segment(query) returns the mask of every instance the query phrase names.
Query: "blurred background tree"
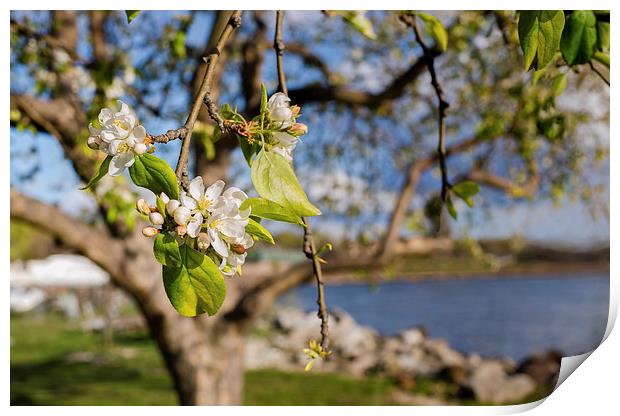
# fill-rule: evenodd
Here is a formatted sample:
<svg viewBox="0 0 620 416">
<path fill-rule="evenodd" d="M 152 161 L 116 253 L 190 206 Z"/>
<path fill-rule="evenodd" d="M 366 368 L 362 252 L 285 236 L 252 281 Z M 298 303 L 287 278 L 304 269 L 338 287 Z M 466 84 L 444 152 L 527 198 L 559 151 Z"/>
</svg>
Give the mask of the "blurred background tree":
<svg viewBox="0 0 620 416">
<path fill-rule="evenodd" d="M 11 216 L 53 236 L 64 247 L 86 255 L 109 273 L 114 283 L 134 298 L 157 342 L 182 404 L 239 404 L 242 396 L 244 339 L 251 324 L 279 295 L 310 278 L 309 264 L 300 263 L 279 272 L 248 266 L 243 279 L 227 281 L 228 295 L 222 311 L 213 318 L 184 319 L 171 308 L 161 286 L 161 268 L 151 257 L 151 242 L 140 235 L 134 205 L 137 193 L 123 177 L 103 180 L 89 198 L 76 199 L 74 189 L 93 175 L 101 155 L 86 147 L 87 125 L 102 108 L 121 98 L 132 105 L 152 135 L 181 125 L 205 69 L 201 58 L 209 52 L 229 18 L 230 12 L 142 12 L 129 26 L 124 12 L 12 12 L 11 16 Z M 449 218 L 442 212 L 440 196 L 441 182 L 437 160 L 437 104 L 423 51 L 411 28 L 401 22 L 398 13 L 377 11 L 364 13 L 287 12 L 284 29 L 286 73 L 291 100 L 303 108 L 303 120 L 311 129 L 296 153 L 298 174 L 325 214 L 312 223 L 339 224 L 347 231 L 338 237 L 324 231 L 330 240 L 341 238 L 365 247 L 362 257 L 337 248 L 326 269 L 388 266 L 403 239 L 418 235 L 449 234 Z M 597 60 L 568 64 L 560 52 L 555 53 L 545 67 L 525 71 L 515 12 L 466 12 L 437 12 L 423 19 L 423 36 L 449 106 L 446 122 L 447 173 L 452 185 L 471 179 L 484 189 L 475 198 L 475 211 L 521 199 L 584 200 L 597 212 L 605 212 L 608 204 L 609 105 L 607 68 Z M 274 12 L 244 12 L 242 25 L 222 55 L 214 80 L 214 98 L 220 103 L 230 103 L 245 114 L 256 114 L 260 99 L 260 84 L 264 81 L 271 93 L 277 85 L 273 44 Z M 192 153 L 191 170 L 209 183 L 221 177 L 248 189 L 249 178 L 235 140 L 215 138 L 211 120 L 203 107 Z M 65 162 L 51 165 L 50 137 L 57 141 Z M 177 159 L 178 143 L 158 149 L 169 162 Z M 609 27 L 609 14 L 597 14 L 594 25 L 600 32 Z M 475 212 L 463 202 L 454 202 L 459 219 Z M 28 144 L 19 143 L 28 130 L 36 138 Z M 596 46 L 603 52 L 609 44 Z"/>
</svg>

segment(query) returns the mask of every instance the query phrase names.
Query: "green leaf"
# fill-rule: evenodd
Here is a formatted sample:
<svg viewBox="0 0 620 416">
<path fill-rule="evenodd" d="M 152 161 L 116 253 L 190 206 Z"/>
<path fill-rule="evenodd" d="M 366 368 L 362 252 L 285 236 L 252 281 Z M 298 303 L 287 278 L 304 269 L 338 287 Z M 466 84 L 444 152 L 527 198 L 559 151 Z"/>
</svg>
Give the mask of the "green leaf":
<svg viewBox="0 0 620 416">
<path fill-rule="evenodd" d="M 448 195 L 446 202 L 446 207 L 449 213 L 454 220 L 456 220 L 458 219 L 458 215 L 455 207 L 451 198 Z"/>
<path fill-rule="evenodd" d="M 593 57 L 597 44 L 597 36 L 596 17 L 592 11 L 586 10 L 580 10 L 572 12 L 567 18 L 566 26 L 562 35 L 560 47 L 563 57 L 569 66 L 587 63 Z"/>
<path fill-rule="evenodd" d="M 288 209 L 276 203 L 263 198 L 248 198 L 241 205 L 240 210 L 244 210 L 251 206 L 251 215 L 254 216 L 271 220 L 296 224 L 303 225 L 303 221 L 301 220 L 300 216 Z"/>
<path fill-rule="evenodd" d="M 156 260 L 163 265 L 167 266 L 176 267 L 181 266 L 181 257 L 178 244 L 176 237 L 168 233 L 164 232 L 159 234 L 155 237 L 153 249 Z"/>
<path fill-rule="evenodd" d="M 264 114 L 266 112 L 267 108 L 268 100 L 266 88 L 264 84 L 265 83 L 261 83 L 261 97 L 260 110 L 260 114 Z"/>
<path fill-rule="evenodd" d="M 103 161 L 100 166 L 96 175 L 92 178 L 90 180 L 87 185 L 78 189 L 83 190 L 88 189 L 92 187 L 98 183 L 108 172 L 109 165 L 111 161 L 112 157 L 108 155 Z"/>
<path fill-rule="evenodd" d="M 272 244 L 276 244 L 272 236 L 268 230 L 263 226 L 259 223 L 250 218 L 248 224 L 245 229 L 246 232 L 252 236 L 268 242 Z"/>
<path fill-rule="evenodd" d="M 156 196 L 156 205 L 157 209 L 162 215 L 165 218 L 167 214 L 166 213 L 166 205 L 162 199 L 158 196 Z"/>
<path fill-rule="evenodd" d="M 473 201 L 472 197 L 476 195 L 480 191 L 480 187 L 477 183 L 467 180 L 469 181 L 464 181 L 452 186 L 451 190 L 455 193 L 454 194 L 466 202 L 469 207 L 473 207 Z"/>
<path fill-rule="evenodd" d="M 598 49 L 602 51 L 610 51 L 610 22 L 597 22 L 597 41 Z"/>
<path fill-rule="evenodd" d="M 125 11 L 126 15 L 128 24 L 129 24 L 140 14 L 141 10 L 127 10 Z"/>
<path fill-rule="evenodd" d="M 268 152 L 263 149 L 258 154 L 252 164 L 251 169 L 251 176 L 253 184 L 259 195 L 286 208 L 300 216 L 311 216 L 320 215 L 320 210 L 310 203 L 290 164 L 284 157 L 277 153 L 273 152 Z"/>
<path fill-rule="evenodd" d="M 176 32 L 176 33 L 171 46 L 171 51 L 174 58 L 181 59 L 185 59 L 187 55 L 186 52 L 186 34 L 184 30 L 180 30 Z"/>
<path fill-rule="evenodd" d="M 179 189 L 175 174 L 168 164 L 163 160 L 155 156 L 147 154 L 136 155 L 134 164 L 129 169 L 130 176 L 136 185 L 151 190 L 156 196 L 163 192 L 172 199 L 179 199 Z"/>
<path fill-rule="evenodd" d="M 558 74 L 553 78 L 552 85 L 552 90 L 553 94 L 557 97 L 563 93 L 567 86 L 567 75 L 565 74 Z"/>
<path fill-rule="evenodd" d="M 427 32 L 431 34 L 435 40 L 439 48 L 442 52 L 447 50 L 448 40 L 448 34 L 445 28 L 441 22 L 438 18 L 430 14 L 417 12 L 416 15 L 420 17 L 423 21 L 425 25 Z"/>
<path fill-rule="evenodd" d="M 525 69 L 528 70 L 532 67 L 539 69 L 543 68 L 552 60 L 560 45 L 560 41 L 565 22 L 563 10 L 545 10 L 543 11 L 521 11 L 519 15 L 518 28 L 519 39 L 524 55 L 525 65 Z"/>
<path fill-rule="evenodd" d="M 606 66 L 608 69 L 610 66 L 610 55 L 607 53 L 605 53 L 598 51 L 594 54 L 594 59 L 599 62 Z"/>
<path fill-rule="evenodd" d="M 163 280 L 166 293 L 173 307 L 183 316 L 192 317 L 204 313 L 214 315 L 222 305 L 226 294 L 226 288 L 223 276 L 215 263 L 207 256 L 183 244 L 179 248 L 181 262 L 178 267 L 163 266 Z"/>
<path fill-rule="evenodd" d="M 377 38 L 372 25 L 372 22 L 365 16 L 363 11 L 339 11 L 345 23 L 358 32 L 369 39 L 376 40 Z"/>
<path fill-rule="evenodd" d="M 245 159 L 249 166 L 251 166 L 252 162 L 252 158 L 256 152 L 256 145 L 252 144 L 249 143 L 245 137 L 238 135 L 236 135 L 241 149 Z"/>
</svg>

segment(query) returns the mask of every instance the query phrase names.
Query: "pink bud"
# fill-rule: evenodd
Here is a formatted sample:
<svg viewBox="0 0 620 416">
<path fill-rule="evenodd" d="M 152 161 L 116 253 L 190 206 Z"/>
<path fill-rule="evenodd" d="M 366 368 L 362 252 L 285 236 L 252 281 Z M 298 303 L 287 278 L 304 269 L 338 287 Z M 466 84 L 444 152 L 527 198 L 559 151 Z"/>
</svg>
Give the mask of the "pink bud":
<svg viewBox="0 0 620 416">
<path fill-rule="evenodd" d="M 173 216 L 175 221 L 178 225 L 186 225 L 189 220 L 191 214 L 190 210 L 186 207 L 182 206 L 179 206 L 174 212 Z"/>
<path fill-rule="evenodd" d="M 136 203 L 136 208 L 138 212 L 145 215 L 149 215 L 151 211 L 150 210 L 148 203 L 143 199 L 138 199 Z"/>
<path fill-rule="evenodd" d="M 95 150 L 99 150 L 102 142 L 100 138 L 97 136 L 92 136 L 88 138 L 87 143 L 88 147 Z"/>
<path fill-rule="evenodd" d="M 308 126 L 302 123 L 295 123 L 290 129 L 290 131 L 293 135 L 298 136 L 305 135 L 308 131 Z"/>
<path fill-rule="evenodd" d="M 158 212 L 151 212 L 149 216 L 151 223 L 157 226 L 161 225 L 164 223 L 164 219 L 162 215 Z"/>
<path fill-rule="evenodd" d="M 211 239 L 207 233 L 202 232 L 198 234 L 197 239 L 197 246 L 199 250 L 206 251 L 209 247 L 211 243 Z"/>
<path fill-rule="evenodd" d="M 178 225 L 176 228 L 177 235 L 181 236 L 181 237 L 185 235 L 187 231 L 187 227 L 184 225 Z"/>
<path fill-rule="evenodd" d="M 143 235 L 147 237 L 152 237 L 158 234 L 161 231 L 156 228 L 152 226 L 147 226 L 142 229 L 142 231 Z"/>
<path fill-rule="evenodd" d="M 291 113 L 292 111 L 292 116 L 295 117 L 299 116 L 300 112 L 301 112 L 301 108 L 299 106 L 295 105 L 294 105 L 290 107 Z"/>
<path fill-rule="evenodd" d="M 180 206 L 180 202 L 177 200 L 171 200 L 166 203 L 166 209 L 169 215 L 174 215 L 174 213 L 179 206 Z"/>
</svg>

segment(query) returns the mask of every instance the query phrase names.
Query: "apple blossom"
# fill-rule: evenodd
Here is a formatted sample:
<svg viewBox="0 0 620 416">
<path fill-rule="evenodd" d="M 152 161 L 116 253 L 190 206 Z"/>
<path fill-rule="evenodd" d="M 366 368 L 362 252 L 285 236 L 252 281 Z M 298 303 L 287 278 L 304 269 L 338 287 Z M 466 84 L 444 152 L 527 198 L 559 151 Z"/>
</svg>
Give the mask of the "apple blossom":
<svg viewBox="0 0 620 416">
<path fill-rule="evenodd" d="M 152 226 L 145 226 L 142 230 L 142 234 L 147 237 L 152 237 L 156 235 L 160 232 L 160 230 Z"/>
<path fill-rule="evenodd" d="M 280 128 L 288 128 L 294 123 L 293 113 L 290 107 L 290 98 L 286 95 L 280 92 L 278 92 L 270 97 L 267 104 L 267 112 L 270 120 L 280 126 Z"/>
<path fill-rule="evenodd" d="M 136 154 L 140 155 L 148 151 L 148 146 L 145 142 L 146 136 L 146 131 L 144 127 L 138 123 L 137 117 L 133 110 L 126 104 L 119 100 L 120 110 L 116 111 L 108 108 L 103 108 L 100 112 L 98 117 L 101 128 L 99 130 L 91 124 L 89 126 L 90 136 L 87 142 L 89 147 L 103 151 L 112 157 L 108 170 L 108 174 L 112 176 L 117 176 L 121 174 L 125 168 L 129 167 L 134 164 Z"/>
</svg>

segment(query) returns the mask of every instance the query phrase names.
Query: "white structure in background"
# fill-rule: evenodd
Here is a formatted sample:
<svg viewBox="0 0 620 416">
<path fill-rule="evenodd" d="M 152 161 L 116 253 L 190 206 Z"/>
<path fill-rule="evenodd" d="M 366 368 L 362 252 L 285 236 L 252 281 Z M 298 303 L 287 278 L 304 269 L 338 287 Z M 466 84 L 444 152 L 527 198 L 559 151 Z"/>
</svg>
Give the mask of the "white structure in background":
<svg viewBox="0 0 620 416">
<path fill-rule="evenodd" d="M 25 262 L 11 262 L 10 280 L 11 290 L 11 311 L 18 312 L 24 312 L 33 309 L 46 300 L 46 292 L 56 289 L 67 288 L 75 289 L 100 287 L 109 283 L 109 275 L 94 263 L 85 257 L 77 255 L 58 254 L 39 260 L 33 260 Z"/>
</svg>

